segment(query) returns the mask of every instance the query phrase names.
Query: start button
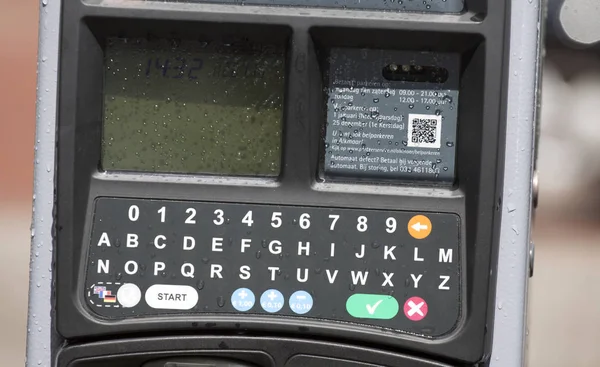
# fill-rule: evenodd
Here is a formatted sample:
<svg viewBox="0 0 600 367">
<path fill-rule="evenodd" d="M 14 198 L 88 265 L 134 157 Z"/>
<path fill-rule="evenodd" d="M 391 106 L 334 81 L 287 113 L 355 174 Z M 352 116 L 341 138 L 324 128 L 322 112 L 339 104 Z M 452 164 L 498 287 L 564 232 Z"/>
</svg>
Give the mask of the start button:
<svg viewBox="0 0 600 367">
<path fill-rule="evenodd" d="M 188 310 L 194 307 L 198 301 L 198 293 L 193 287 L 180 285 L 170 285 L 156 284 L 149 287 L 145 294 L 146 303 L 151 307 L 155 309 L 184 310 Z"/>
</svg>

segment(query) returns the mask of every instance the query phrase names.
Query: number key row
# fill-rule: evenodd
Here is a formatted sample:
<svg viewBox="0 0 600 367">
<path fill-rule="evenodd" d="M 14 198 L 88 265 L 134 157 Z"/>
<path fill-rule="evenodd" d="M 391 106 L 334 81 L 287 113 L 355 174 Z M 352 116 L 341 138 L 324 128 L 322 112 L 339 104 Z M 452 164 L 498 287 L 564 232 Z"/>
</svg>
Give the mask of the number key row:
<svg viewBox="0 0 600 367">
<path fill-rule="evenodd" d="M 376 226 L 376 230 L 384 230 L 389 234 L 395 233 L 398 228 L 398 219 L 392 215 L 385 218 L 384 223 L 373 224 L 369 219 L 367 215 L 355 215 L 349 214 L 348 216 L 353 221 L 352 225 L 359 232 L 367 232 L 371 226 Z M 302 229 L 307 230 L 313 225 L 310 213 L 304 212 L 298 215 L 286 214 L 280 211 L 271 211 L 268 225 L 272 228 L 280 228 L 284 223 L 284 219 L 290 220 L 295 226 L 296 224 Z M 197 209 L 193 207 L 188 207 L 184 209 L 174 208 L 168 209 L 167 206 L 161 206 L 156 212 L 156 214 L 142 219 L 146 221 L 154 222 L 158 220 L 162 223 L 166 223 L 170 214 L 174 210 L 186 213 L 183 223 L 191 225 L 198 224 L 199 219 Z M 223 209 L 218 208 L 211 211 L 210 217 L 207 221 L 219 226 L 232 223 L 231 219 Z M 431 223 L 427 217 L 423 216 L 418 216 L 423 218 L 422 222 L 411 224 L 413 220 L 409 221 L 408 226 L 409 232 L 416 230 L 418 232 L 422 231 L 427 232 L 431 232 Z M 343 214 L 331 213 L 327 217 L 328 221 L 326 225 L 329 231 L 335 231 L 338 227 L 338 221 L 347 219 Z M 251 228 L 262 223 L 255 223 L 255 219 L 254 210 L 244 210 L 245 213 L 239 222 L 243 225 Z M 141 211 L 138 205 L 133 204 L 129 206 L 127 215 L 129 222 L 136 222 L 140 221 L 141 215 Z"/>
</svg>

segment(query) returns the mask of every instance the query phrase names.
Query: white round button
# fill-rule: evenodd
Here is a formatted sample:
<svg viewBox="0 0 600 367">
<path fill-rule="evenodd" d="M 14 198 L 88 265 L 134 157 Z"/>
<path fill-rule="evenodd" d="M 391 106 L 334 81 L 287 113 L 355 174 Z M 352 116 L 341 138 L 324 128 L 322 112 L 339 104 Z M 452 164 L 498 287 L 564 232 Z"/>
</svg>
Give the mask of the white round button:
<svg viewBox="0 0 600 367">
<path fill-rule="evenodd" d="M 140 302 L 142 294 L 140 289 L 137 285 L 130 283 L 126 283 L 119 288 L 117 292 L 117 300 L 124 308 L 128 308 L 136 306 Z"/>
</svg>

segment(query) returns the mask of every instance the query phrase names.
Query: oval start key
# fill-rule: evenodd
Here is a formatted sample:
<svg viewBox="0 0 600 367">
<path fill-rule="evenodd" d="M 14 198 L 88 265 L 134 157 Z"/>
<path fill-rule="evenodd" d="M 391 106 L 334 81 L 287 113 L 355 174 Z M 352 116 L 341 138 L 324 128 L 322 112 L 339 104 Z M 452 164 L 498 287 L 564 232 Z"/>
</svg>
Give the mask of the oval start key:
<svg viewBox="0 0 600 367">
<path fill-rule="evenodd" d="M 149 287 L 145 294 L 146 303 L 151 307 L 155 309 L 184 310 L 188 310 L 194 307 L 198 301 L 198 293 L 193 287 L 180 285 L 170 285 L 156 284 Z"/>
</svg>

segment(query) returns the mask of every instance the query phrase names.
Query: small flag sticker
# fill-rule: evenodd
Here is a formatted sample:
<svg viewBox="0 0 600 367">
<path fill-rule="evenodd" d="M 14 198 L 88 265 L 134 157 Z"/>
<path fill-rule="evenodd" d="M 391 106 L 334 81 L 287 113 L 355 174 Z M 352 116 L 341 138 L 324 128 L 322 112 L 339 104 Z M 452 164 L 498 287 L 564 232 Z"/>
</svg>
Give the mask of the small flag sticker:
<svg viewBox="0 0 600 367">
<path fill-rule="evenodd" d="M 97 295 L 101 293 L 101 292 L 105 292 L 106 291 L 106 287 L 102 286 L 95 286 L 93 291 L 95 296 L 96 295 Z"/>
<path fill-rule="evenodd" d="M 107 303 L 116 303 L 117 297 L 114 295 L 105 295 L 104 298 L 104 302 Z"/>
</svg>

